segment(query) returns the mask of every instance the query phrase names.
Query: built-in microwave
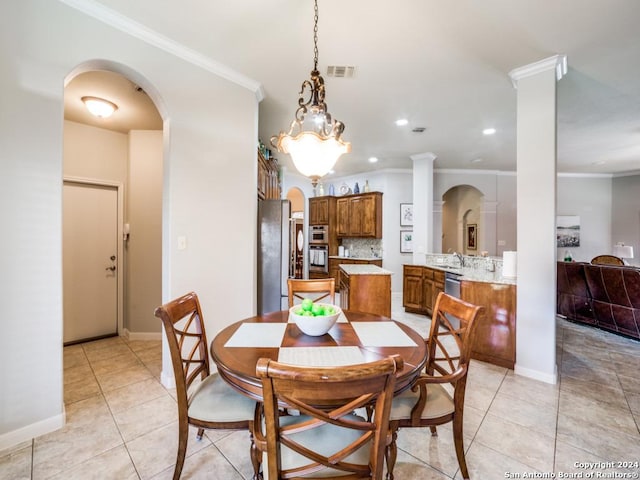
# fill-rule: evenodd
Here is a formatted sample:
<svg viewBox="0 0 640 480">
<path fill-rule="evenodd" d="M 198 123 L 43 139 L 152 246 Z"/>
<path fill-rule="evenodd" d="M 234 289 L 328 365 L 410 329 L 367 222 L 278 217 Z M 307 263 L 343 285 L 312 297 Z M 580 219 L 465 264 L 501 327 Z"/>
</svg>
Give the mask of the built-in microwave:
<svg viewBox="0 0 640 480">
<path fill-rule="evenodd" d="M 329 243 L 328 232 L 328 226 L 324 225 L 313 225 L 309 227 L 310 232 L 309 237 L 309 243 L 312 244 L 325 244 L 325 245 Z"/>
</svg>

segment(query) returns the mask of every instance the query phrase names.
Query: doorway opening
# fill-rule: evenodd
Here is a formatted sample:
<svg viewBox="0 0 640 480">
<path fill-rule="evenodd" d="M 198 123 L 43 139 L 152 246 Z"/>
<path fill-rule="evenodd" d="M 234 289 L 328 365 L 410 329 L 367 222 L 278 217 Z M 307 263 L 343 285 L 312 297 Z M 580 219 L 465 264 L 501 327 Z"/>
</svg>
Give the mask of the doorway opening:
<svg viewBox="0 0 640 480">
<path fill-rule="evenodd" d="M 89 62 L 75 69 L 65 80 L 64 105 L 63 174 L 65 179 L 63 208 L 65 231 L 63 236 L 64 306 L 63 328 L 65 345 L 111 335 L 122 335 L 141 340 L 161 338 L 161 328 L 152 311 L 162 301 L 162 192 L 163 180 L 164 120 L 156 104 L 159 96 L 144 78 L 124 66 L 110 62 Z M 116 105 L 116 111 L 108 118 L 92 116 L 83 103 L 82 97 L 100 97 Z M 117 201 L 115 217 L 102 211 L 112 201 L 87 201 L 95 197 L 108 196 L 113 193 Z M 109 247 L 104 247 L 90 236 L 95 231 L 101 231 L 100 239 L 109 239 Z M 75 271 L 76 275 L 67 274 L 75 269 L 74 262 L 87 266 L 84 272 Z M 84 260 L 78 260 L 81 245 Z M 153 91 L 154 100 L 147 93 L 148 88 Z M 91 297 L 102 301 L 82 301 Z M 105 323 L 100 328 L 98 319 Z M 113 295 L 112 285 L 117 285 Z"/>
<path fill-rule="evenodd" d="M 466 255 L 476 255 L 482 250 L 483 244 L 480 234 L 483 230 L 484 224 L 482 214 L 482 207 L 484 196 L 481 191 L 471 185 L 458 185 L 448 190 L 443 195 L 442 224 L 442 253 L 448 253 L 457 252 Z"/>
</svg>

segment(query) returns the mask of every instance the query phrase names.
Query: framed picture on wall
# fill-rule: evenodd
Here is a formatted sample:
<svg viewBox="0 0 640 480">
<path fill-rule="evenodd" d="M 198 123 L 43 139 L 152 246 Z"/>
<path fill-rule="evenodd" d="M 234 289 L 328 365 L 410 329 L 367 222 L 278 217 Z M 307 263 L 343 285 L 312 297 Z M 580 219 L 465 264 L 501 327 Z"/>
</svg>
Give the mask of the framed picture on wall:
<svg viewBox="0 0 640 480">
<path fill-rule="evenodd" d="M 400 231 L 400 253 L 412 253 L 413 251 L 412 238 L 413 230 L 406 230 L 404 231 Z"/>
<path fill-rule="evenodd" d="M 470 250 L 476 250 L 477 248 L 477 224 L 468 224 L 467 227 L 467 249 Z"/>
<path fill-rule="evenodd" d="M 413 203 L 400 203 L 400 227 L 407 226 L 413 226 Z"/>
<path fill-rule="evenodd" d="M 556 229 L 557 247 L 580 247 L 580 216 L 557 216 Z"/>
</svg>

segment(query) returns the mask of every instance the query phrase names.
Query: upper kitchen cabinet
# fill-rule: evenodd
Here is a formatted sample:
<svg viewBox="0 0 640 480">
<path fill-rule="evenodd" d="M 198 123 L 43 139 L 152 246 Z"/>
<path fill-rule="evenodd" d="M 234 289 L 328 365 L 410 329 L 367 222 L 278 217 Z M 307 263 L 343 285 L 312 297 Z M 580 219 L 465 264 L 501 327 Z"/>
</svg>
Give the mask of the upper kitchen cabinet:
<svg viewBox="0 0 640 480">
<path fill-rule="evenodd" d="M 325 196 L 320 197 L 313 197 L 309 198 L 309 225 L 329 225 L 332 214 L 334 214 L 335 197 Z"/>
<path fill-rule="evenodd" d="M 262 200 L 267 199 L 280 199 L 281 195 L 278 171 L 278 163 L 276 159 L 272 157 L 266 159 L 262 151 L 258 148 L 258 178 L 257 187 L 258 199 Z"/>
<path fill-rule="evenodd" d="M 382 238 L 382 192 L 371 192 L 369 193 L 359 194 L 344 196 L 337 199 L 337 231 L 338 237 L 359 237 Z"/>
</svg>

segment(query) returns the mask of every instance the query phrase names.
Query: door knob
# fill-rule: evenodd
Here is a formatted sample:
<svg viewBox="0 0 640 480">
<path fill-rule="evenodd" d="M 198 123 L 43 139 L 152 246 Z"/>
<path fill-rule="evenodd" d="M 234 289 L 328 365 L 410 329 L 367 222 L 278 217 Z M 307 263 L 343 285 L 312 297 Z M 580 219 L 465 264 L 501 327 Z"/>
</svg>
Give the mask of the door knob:
<svg viewBox="0 0 640 480">
<path fill-rule="evenodd" d="M 116 266 L 112 266 L 110 267 L 106 267 L 105 271 L 106 270 L 112 271 L 112 272 L 116 270 Z"/>
</svg>

